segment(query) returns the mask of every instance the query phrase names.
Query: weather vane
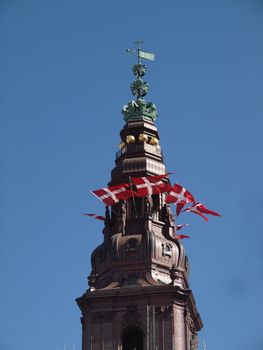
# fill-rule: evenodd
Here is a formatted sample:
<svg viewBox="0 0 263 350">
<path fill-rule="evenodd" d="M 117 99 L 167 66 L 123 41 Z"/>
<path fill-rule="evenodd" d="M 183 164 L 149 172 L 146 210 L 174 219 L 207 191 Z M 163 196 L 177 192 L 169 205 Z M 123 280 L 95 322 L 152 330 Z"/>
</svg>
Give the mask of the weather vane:
<svg viewBox="0 0 263 350">
<path fill-rule="evenodd" d="M 141 59 L 145 59 L 147 60 L 154 61 L 155 59 L 155 54 L 153 53 L 148 52 L 144 51 L 141 50 L 141 45 L 143 42 L 139 37 L 138 40 L 134 43 L 138 46 L 137 49 L 126 49 L 126 52 L 130 53 L 137 57 L 138 61 L 138 64 L 141 63 Z"/>
</svg>

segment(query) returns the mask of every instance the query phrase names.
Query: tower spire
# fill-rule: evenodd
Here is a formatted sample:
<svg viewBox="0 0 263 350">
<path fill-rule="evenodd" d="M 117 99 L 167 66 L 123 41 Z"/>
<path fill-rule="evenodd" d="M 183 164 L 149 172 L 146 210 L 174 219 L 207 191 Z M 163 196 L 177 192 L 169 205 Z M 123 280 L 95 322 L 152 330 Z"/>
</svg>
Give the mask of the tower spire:
<svg viewBox="0 0 263 350">
<path fill-rule="evenodd" d="M 136 77 L 130 88 L 136 100 L 131 100 L 123 109 L 125 124 L 120 132 L 121 143 L 120 151 L 116 154 L 115 165 L 111 173 L 111 179 L 100 198 L 107 195 L 110 187 L 116 199 L 109 203 L 110 208 L 106 207 L 103 234 L 103 240 L 99 246 L 95 248 L 91 256 L 91 271 L 88 279 L 89 289 L 76 300 L 82 312 L 82 350 L 98 349 L 149 350 L 165 350 L 169 349 L 184 350 L 198 350 L 197 333 L 202 327 L 202 322 L 195 304 L 195 300 L 189 285 L 189 269 L 188 260 L 184 248 L 176 236 L 176 223 L 169 204 L 165 201 L 166 197 L 165 192 L 153 191 L 150 180 L 162 181 L 163 186 L 169 182 L 159 142 L 159 135 L 155 121 L 157 114 L 155 105 L 151 102 L 143 100 L 148 90 L 148 84 L 142 80 L 147 68 L 140 60 L 154 58 L 153 54 L 142 51 L 140 38 L 138 41 L 138 49 L 131 51 L 138 59 L 133 67 L 133 72 Z M 120 197 L 126 191 L 135 191 L 135 185 L 137 190 L 136 194 Z M 145 193 L 138 190 L 146 189 Z"/>
<path fill-rule="evenodd" d="M 135 79 L 130 86 L 132 94 L 136 97 L 135 101 L 133 100 L 123 107 L 122 113 L 126 122 L 133 120 L 143 120 L 150 121 L 154 122 L 157 117 L 157 110 L 155 105 L 151 102 L 146 102 L 143 98 L 147 95 L 149 88 L 148 83 L 143 81 L 142 77 L 144 76 L 147 70 L 146 65 L 142 64 L 141 61 L 143 59 L 154 61 L 155 55 L 152 53 L 141 50 L 141 45 L 143 42 L 139 37 L 135 44 L 139 47 L 136 49 L 127 49 L 126 51 L 136 56 L 137 58 L 137 63 L 132 68 L 133 73 L 136 77 L 136 81 Z"/>
</svg>

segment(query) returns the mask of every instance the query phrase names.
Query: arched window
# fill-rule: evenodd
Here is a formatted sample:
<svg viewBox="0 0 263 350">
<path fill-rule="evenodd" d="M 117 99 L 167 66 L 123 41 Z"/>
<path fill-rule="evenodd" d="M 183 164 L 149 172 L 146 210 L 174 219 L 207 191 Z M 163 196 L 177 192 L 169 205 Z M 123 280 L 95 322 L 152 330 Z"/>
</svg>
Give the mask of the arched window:
<svg viewBox="0 0 263 350">
<path fill-rule="evenodd" d="M 122 334 L 121 340 L 122 342 L 122 350 L 143 350 L 143 335 L 142 331 L 138 328 L 133 326 L 126 328 L 125 330 Z"/>
</svg>

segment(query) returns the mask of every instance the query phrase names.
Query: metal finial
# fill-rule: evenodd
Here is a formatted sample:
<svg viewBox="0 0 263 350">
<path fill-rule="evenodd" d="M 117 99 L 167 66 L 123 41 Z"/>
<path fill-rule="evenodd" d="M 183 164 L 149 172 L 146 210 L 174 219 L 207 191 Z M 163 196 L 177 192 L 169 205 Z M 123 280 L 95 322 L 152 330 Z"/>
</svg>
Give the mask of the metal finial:
<svg viewBox="0 0 263 350">
<path fill-rule="evenodd" d="M 130 120 L 151 120 L 153 123 L 157 117 L 157 113 L 156 106 L 151 102 L 147 102 L 142 98 L 147 95 L 149 87 L 147 82 L 144 82 L 142 78 L 146 72 L 146 65 L 142 64 L 141 61 L 143 59 L 154 61 L 155 55 L 152 53 L 141 50 L 141 45 L 143 42 L 139 37 L 135 44 L 137 45 L 137 49 L 126 49 L 126 52 L 130 53 L 137 57 L 137 63 L 132 68 L 133 72 L 136 77 L 136 80 L 132 82 L 130 86 L 133 96 L 136 96 L 136 101 L 131 101 L 126 105 L 122 108 L 122 113 L 126 122 Z"/>
<path fill-rule="evenodd" d="M 138 40 L 134 43 L 138 46 L 137 49 L 126 49 L 126 52 L 130 53 L 137 57 L 138 61 L 138 65 L 139 64 L 141 63 L 141 59 L 144 59 L 154 61 L 155 57 L 155 54 L 153 53 L 148 52 L 144 51 L 141 50 L 141 45 L 143 42 L 139 37 Z"/>
<path fill-rule="evenodd" d="M 139 36 L 137 40 L 135 43 L 136 45 L 137 43 L 138 48 L 137 46 L 137 51 L 138 65 L 141 61 L 140 53 L 141 49 L 141 44 L 143 44 L 143 42 L 140 38 Z"/>
<path fill-rule="evenodd" d="M 137 40 L 137 41 L 134 43 L 138 45 L 138 50 L 142 49 L 141 48 L 141 44 L 143 44 L 143 42 L 140 38 L 139 36 Z"/>
</svg>

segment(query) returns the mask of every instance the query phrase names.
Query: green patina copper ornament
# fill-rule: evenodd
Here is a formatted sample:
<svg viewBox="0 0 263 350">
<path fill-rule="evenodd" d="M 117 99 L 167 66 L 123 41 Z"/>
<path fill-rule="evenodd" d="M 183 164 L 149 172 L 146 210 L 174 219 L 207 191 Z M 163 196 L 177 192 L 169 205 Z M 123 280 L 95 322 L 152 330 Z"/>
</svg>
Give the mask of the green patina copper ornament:
<svg viewBox="0 0 263 350">
<path fill-rule="evenodd" d="M 147 69 L 146 65 L 144 65 L 140 63 L 137 64 L 132 67 L 132 70 L 135 76 L 140 77 L 144 76 L 147 70 Z"/>
<path fill-rule="evenodd" d="M 141 78 L 139 78 L 133 82 L 130 87 L 133 95 L 137 97 L 137 99 L 138 99 L 147 95 L 148 91 L 148 83 L 143 81 Z"/>
<path fill-rule="evenodd" d="M 133 72 L 136 77 L 136 79 L 130 86 L 133 96 L 136 96 L 136 101 L 133 100 L 123 107 L 122 113 L 126 122 L 137 120 L 142 120 L 154 122 L 158 116 L 156 106 L 151 102 L 147 102 L 142 98 L 147 95 L 149 87 L 147 82 L 143 82 L 142 78 L 145 74 L 147 70 L 146 65 L 142 64 L 140 60 L 145 59 L 153 61 L 154 59 L 154 54 L 149 52 L 142 51 L 140 47 L 141 41 L 139 40 L 135 43 L 138 44 L 138 49 L 136 50 L 127 49 L 127 52 L 131 53 L 137 57 L 138 61 L 132 68 Z"/>
<path fill-rule="evenodd" d="M 151 102 L 147 102 L 142 99 L 140 99 L 136 101 L 131 101 L 126 105 L 122 108 L 122 113 L 126 122 L 134 120 L 143 120 L 155 122 L 156 118 L 158 117 L 157 113 L 157 109 L 155 105 Z"/>
</svg>

